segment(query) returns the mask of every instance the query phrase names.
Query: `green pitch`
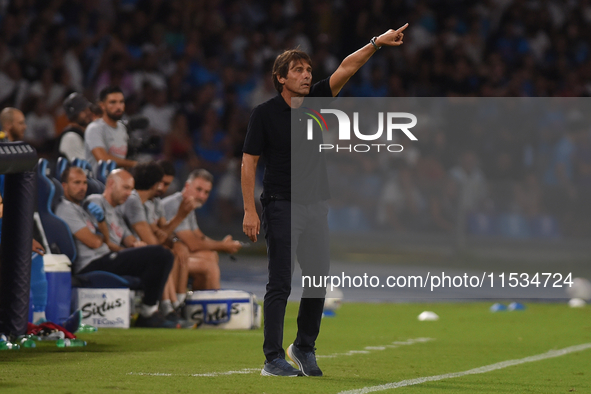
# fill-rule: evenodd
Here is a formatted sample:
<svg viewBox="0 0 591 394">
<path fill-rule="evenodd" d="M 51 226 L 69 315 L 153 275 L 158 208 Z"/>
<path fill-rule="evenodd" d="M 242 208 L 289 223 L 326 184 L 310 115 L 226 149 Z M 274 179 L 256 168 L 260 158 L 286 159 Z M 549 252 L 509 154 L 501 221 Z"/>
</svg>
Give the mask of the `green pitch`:
<svg viewBox="0 0 591 394">
<path fill-rule="evenodd" d="M 96 393 L 111 392 L 134 393 L 334 393 L 406 381 L 411 385 L 377 392 L 421 393 L 591 393 L 591 348 L 572 350 L 575 345 L 591 344 L 591 308 L 571 309 L 562 304 L 528 304 L 526 311 L 490 313 L 487 308 L 493 303 L 442 304 L 344 304 L 335 317 L 324 319 L 321 335 L 317 343 L 319 363 L 325 374 L 323 378 L 272 378 L 258 375 L 263 363 L 262 349 L 262 330 L 252 331 L 113 329 L 78 336 L 89 342 L 86 348 L 58 348 L 48 343 L 39 343 L 38 348 L 0 352 L 0 393 Z M 297 304 L 290 304 L 286 320 L 285 348 L 294 339 Z M 438 322 L 418 322 L 417 315 L 424 310 L 434 311 L 441 317 Z M 452 377 L 446 374 L 458 373 L 486 366 L 475 374 Z M 569 348 L 564 355 L 548 358 L 549 351 Z M 444 375 L 421 384 L 419 378 Z M 509 360 L 518 360 L 516 365 L 498 364 Z M 525 359 L 542 354 L 540 360 Z"/>
</svg>

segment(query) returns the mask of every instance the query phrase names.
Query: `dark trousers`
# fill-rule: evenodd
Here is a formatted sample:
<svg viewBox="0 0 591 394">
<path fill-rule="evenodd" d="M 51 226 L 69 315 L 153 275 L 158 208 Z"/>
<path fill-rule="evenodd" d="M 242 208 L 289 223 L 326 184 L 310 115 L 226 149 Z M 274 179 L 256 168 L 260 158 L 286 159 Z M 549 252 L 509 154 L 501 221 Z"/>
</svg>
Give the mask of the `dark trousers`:
<svg viewBox="0 0 591 394">
<path fill-rule="evenodd" d="M 126 249 L 122 251 L 106 254 L 92 261 L 85 267 L 78 272 L 82 274 L 93 271 L 103 271 L 110 272 L 117 275 L 123 275 L 140 277 L 144 291 L 143 303 L 150 306 L 155 305 L 161 297 L 170 272 L 172 268 L 174 259 L 173 254 L 162 246 L 153 245 L 143 247 Z"/>
<path fill-rule="evenodd" d="M 296 255 L 304 276 L 328 275 L 330 262 L 328 224 L 327 220 L 328 204 L 324 202 L 303 205 L 284 200 L 272 200 L 263 206 L 262 224 L 266 234 L 268 258 L 268 280 L 264 302 L 264 340 L 263 349 L 267 360 L 271 361 L 278 357 L 284 358 L 283 339 L 284 320 L 287 301 L 291 291 L 291 283 Z M 324 304 L 325 288 L 304 288 L 297 321 L 298 331 L 294 344 L 304 351 L 314 350 L 315 342 L 319 333 Z"/>
</svg>

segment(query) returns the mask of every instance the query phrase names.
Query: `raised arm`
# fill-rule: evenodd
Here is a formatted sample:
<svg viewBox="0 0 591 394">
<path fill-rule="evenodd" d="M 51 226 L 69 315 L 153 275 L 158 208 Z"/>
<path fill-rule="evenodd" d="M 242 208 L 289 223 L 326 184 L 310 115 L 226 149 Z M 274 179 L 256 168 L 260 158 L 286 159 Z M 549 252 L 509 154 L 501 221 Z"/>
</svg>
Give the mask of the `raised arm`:
<svg viewBox="0 0 591 394">
<path fill-rule="evenodd" d="M 161 217 L 158 222 L 158 227 L 168 235 L 166 236 L 171 236 L 175 230 L 192 211 L 196 209 L 199 205 L 198 201 L 194 198 L 190 197 L 183 197 L 183 200 L 179 206 L 176 215 L 167 222 L 165 218 Z"/>
<path fill-rule="evenodd" d="M 333 96 L 336 96 L 347 82 L 370 58 L 381 46 L 400 46 L 403 42 L 403 31 L 407 28 L 408 23 L 396 30 L 391 29 L 376 38 L 374 43 L 370 42 L 355 52 L 346 57 L 334 73 L 330 76 L 330 85 Z"/>
<path fill-rule="evenodd" d="M 256 211 L 254 196 L 256 170 L 257 164 L 260 156 L 256 156 L 245 153 L 243 153 L 241 173 L 241 183 L 245 214 L 243 222 L 243 230 L 252 242 L 257 242 L 257 236 L 260 231 L 260 220 Z"/>
</svg>

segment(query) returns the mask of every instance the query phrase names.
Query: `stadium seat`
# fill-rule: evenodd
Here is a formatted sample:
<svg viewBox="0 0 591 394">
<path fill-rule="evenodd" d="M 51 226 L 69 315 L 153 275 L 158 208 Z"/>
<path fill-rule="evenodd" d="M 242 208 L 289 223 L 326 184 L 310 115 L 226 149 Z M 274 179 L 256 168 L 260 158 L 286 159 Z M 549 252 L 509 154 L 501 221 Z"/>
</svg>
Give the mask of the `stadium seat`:
<svg viewBox="0 0 591 394">
<path fill-rule="evenodd" d="M 69 162 L 67 158 L 63 157 L 61 157 L 57 159 L 57 160 L 55 172 L 55 177 L 59 180 L 61 180 L 61 176 L 64 170 L 69 166 Z"/>
<path fill-rule="evenodd" d="M 82 168 L 87 171 L 88 171 L 87 176 L 91 176 L 95 175 L 93 174 L 91 165 L 85 160 L 79 158 L 75 158 L 72 162 L 72 165 L 78 167 Z"/>
<path fill-rule="evenodd" d="M 94 174 L 90 165 L 87 161 L 82 159 L 77 158 L 72 161 L 72 166 L 80 167 L 84 170 L 87 176 L 88 185 L 88 189 L 86 195 L 97 194 L 102 194 L 105 188 L 105 184 L 101 182 L 94 178 Z"/>
<path fill-rule="evenodd" d="M 108 175 L 116 168 L 116 164 L 114 161 L 110 160 L 105 161 L 101 160 L 98 162 L 98 166 L 96 175 L 96 179 L 106 185 L 106 180 Z"/>
<path fill-rule="evenodd" d="M 66 223 L 60 218 L 54 214 L 54 209 L 63 195 L 60 183 L 48 176 L 47 159 L 40 159 L 37 166 L 38 176 L 38 212 L 52 253 L 65 254 L 73 262 L 76 258 L 76 252 L 74 240 Z"/>
</svg>

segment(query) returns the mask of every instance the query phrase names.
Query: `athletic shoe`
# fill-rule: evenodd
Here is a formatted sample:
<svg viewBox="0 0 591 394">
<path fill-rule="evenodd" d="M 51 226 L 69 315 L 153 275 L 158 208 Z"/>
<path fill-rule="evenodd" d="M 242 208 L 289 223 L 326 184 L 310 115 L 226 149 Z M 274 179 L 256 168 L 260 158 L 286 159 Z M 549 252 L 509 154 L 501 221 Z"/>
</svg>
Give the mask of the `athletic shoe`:
<svg viewBox="0 0 591 394">
<path fill-rule="evenodd" d="M 171 322 L 176 323 L 179 328 L 185 328 L 189 329 L 195 327 L 195 323 L 193 323 L 184 319 L 175 311 L 171 311 L 170 313 L 166 315 L 166 320 L 170 321 Z"/>
<path fill-rule="evenodd" d="M 322 372 L 318 366 L 316 360 L 315 351 L 305 352 L 301 350 L 292 344 L 287 348 L 287 353 L 289 357 L 294 363 L 298 365 L 302 372 L 306 376 L 323 376 Z"/>
<path fill-rule="evenodd" d="M 303 376 L 302 372 L 294 368 L 283 358 L 277 358 L 270 362 L 265 361 L 265 365 L 261 372 L 261 376 L 281 376 L 290 377 Z"/>
<path fill-rule="evenodd" d="M 152 328 L 178 328 L 176 323 L 166 320 L 164 316 L 159 312 L 155 312 L 149 317 L 145 317 L 140 314 L 137 319 L 135 323 L 135 327 Z"/>
</svg>

